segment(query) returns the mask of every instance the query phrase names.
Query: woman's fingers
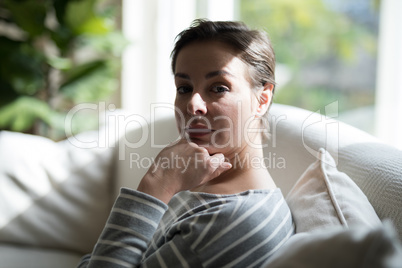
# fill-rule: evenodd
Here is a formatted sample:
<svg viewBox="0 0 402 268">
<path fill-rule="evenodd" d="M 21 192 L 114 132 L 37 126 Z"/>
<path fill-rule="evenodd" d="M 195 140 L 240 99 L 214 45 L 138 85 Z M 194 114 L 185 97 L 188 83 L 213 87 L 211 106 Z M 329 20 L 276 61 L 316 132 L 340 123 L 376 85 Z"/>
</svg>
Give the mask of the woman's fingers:
<svg viewBox="0 0 402 268">
<path fill-rule="evenodd" d="M 160 152 L 155 160 L 152 168 L 147 173 L 145 180 L 141 185 L 144 186 L 140 189 L 145 189 L 147 185 L 147 191 L 151 193 L 151 187 L 163 189 L 160 193 L 153 189 L 154 196 L 166 199 L 165 197 L 166 193 L 173 194 L 185 190 L 189 190 L 216 178 L 225 171 L 233 167 L 230 163 L 225 161 L 224 155 L 220 153 L 210 156 L 206 148 L 201 147 L 194 143 L 189 143 L 187 140 L 183 139 L 176 143 L 165 148 Z M 169 161 L 169 165 L 165 164 Z"/>
<path fill-rule="evenodd" d="M 207 161 L 211 168 L 212 168 L 212 172 L 207 181 L 211 180 L 217 177 L 222 173 L 232 168 L 232 167 L 231 163 L 225 161 L 225 158 L 223 154 L 219 153 L 217 154 L 211 155 Z"/>
</svg>

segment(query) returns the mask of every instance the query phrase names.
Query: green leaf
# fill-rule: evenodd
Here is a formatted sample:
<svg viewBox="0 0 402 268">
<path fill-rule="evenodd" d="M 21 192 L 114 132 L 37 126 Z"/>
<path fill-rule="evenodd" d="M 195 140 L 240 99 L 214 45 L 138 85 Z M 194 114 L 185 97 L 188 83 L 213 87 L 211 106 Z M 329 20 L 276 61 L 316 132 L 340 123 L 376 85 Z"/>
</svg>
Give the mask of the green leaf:
<svg viewBox="0 0 402 268">
<path fill-rule="evenodd" d="M 66 70 L 71 69 L 72 65 L 72 61 L 71 60 L 67 58 L 55 57 L 51 57 L 47 59 L 47 63 L 54 68 L 60 70 Z"/>
<path fill-rule="evenodd" d="M 92 71 L 84 76 L 81 76 L 80 79 L 76 79 L 72 82 L 66 85 L 61 88 L 63 95 L 72 100 L 76 103 L 89 102 L 93 102 L 107 99 L 110 95 L 117 87 L 117 79 L 115 78 L 117 75 L 117 68 L 112 66 L 109 62 L 100 68 L 92 69 Z"/>
<path fill-rule="evenodd" d="M 17 25 L 27 32 L 33 37 L 37 36 L 43 33 L 45 29 L 45 25 L 44 23 L 46 16 L 47 10 L 47 6 L 46 2 L 42 1 L 19 1 L 5 0 L 5 4 L 11 12 L 12 17 Z"/>
<path fill-rule="evenodd" d="M 21 94 L 33 95 L 44 87 L 44 75 L 42 71 L 42 67 L 44 63 L 44 59 L 40 52 L 36 50 L 27 44 L 10 40 L 6 38 L 0 38 L 0 52 L 2 64 L 0 66 L 0 77 L 6 81 L 17 92 Z"/>
<path fill-rule="evenodd" d="M 108 4 L 99 6 L 99 0 L 0 0 L 0 5 L 7 17 L 7 22 L 25 32 L 26 39 L 22 43 L 0 35 L 0 127 L 18 131 L 23 131 L 31 128 L 35 122 L 35 129 L 46 130 L 37 134 L 49 136 L 53 133 L 62 131 L 64 114 L 65 110 L 78 103 L 85 101 L 106 100 L 117 86 L 117 72 L 123 41 L 118 35 L 113 36 L 114 30 L 112 9 L 105 8 Z M 52 99 L 58 113 L 41 100 L 48 95 L 45 87 L 49 72 L 53 68 L 62 71 L 61 81 L 57 79 L 53 80 L 56 92 Z M 89 119 L 83 117 L 75 123 L 77 131 L 89 126 Z M 48 30 L 45 21 L 48 15 L 52 17 L 54 12 L 57 20 L 56 24 Z M 47 47 L 55 48 L 55 56 L 48 56 Z M 44 124 L 38 128 L 38 120 Z M 47 130 L 48 126 L 52 126 L 52 130 Z M 87 39 L 95 42 L 86 43 Z M 84 58 L 80 57 L 85 54 Z"/>
<path fill-rule="evenodd" d="M 2 78 L 0 75 L 0 87 L 1 91 L 0 106 L 1 107 L 15 100 L 20 95 L 16 92 L 14 90 L 7 80 Z"/>
<path fill-rule="evenodd" d="M 104 35 L 82 35 L 81 39 L 85 47 L 89 47 L 99 53 L 104 54 L 111 55 L 116 57 L 120 57 L 124 49 L 130 42 L 125 38 L 121 32 L 114 31 Z"/>
<path fill-rule="evenodd" d="M 12 53 L 20 48 L 20 44 L 21 45 L 24 43 L 22 42 L 13 40 L 8 38 L 4 36 L 0 36 L 0 57 L 2 60 L 3 63 L 4 61 L 4 57 L 6 57 L 11 53 Z"/>
<path fill-rule="evenodd" d="M 53 0 L 53 5 L 56 15 L 56 17 L 58 21 L 61 25 L 64 25 L 65 23 L 65 15 L 67 7 L 67 4 L 72 0 Z"/>
<path fill-rule="evenodd" d="M 27 97 L 23 96 L 25 97 L 20 97 L 7 105 L 0 108 L 0 129 L 9 129 L 13 131 L 24 131 L 30 129 L 38 118 L 49 124 L 51 123 L 51 109 L 47 103 L 32 97 Z"/>
<path fill-rule="evenodd" d="M 100 35 L 106 34 L 112 30 L 112 26 L 107 23 L 108 20 L 100 17 L 96 17 L 94 16 L 90 18 L 77 29 L 79 33 L 95 34 Z"/>
<path fill-rule="evenodd" d="M 106 64 L 106 60 L 98 60 L 94 61 L 77 66 L 76 66 L 65 72 L 65 80 L 61 87 L 62 88 L 67 86 L 72 83 L 74 83 L 87 76 L 93 72 L 95 72 L 99 69 L 103 68 Z"/>
<path fill-rule="evenodd" d="M 65 18 L 64 18 L 66 23 L 73 31 L 74 32 L 78 34 L 81 33 L 81 27 L 89 20 L 93 17 L 94 17 L 94 8 L 95 0 L 81 0 L 79 1 L 70 1 L 67 5 L 66 9 Z"/>
<path fill-rule="evenodd" d="M 63 25 L 59 25 L 59 27 L 54 31 L 48 31 L 50 32 L 50 36 L 51 38 L 61 51 L 62 56 L 63 55 L 67 54 L 68 50 L 70 50 L 72 46 L 71 47 L 72 44 L 75 40 L 75 36 L 72 32 L 71 29 Z"/>
</svg>

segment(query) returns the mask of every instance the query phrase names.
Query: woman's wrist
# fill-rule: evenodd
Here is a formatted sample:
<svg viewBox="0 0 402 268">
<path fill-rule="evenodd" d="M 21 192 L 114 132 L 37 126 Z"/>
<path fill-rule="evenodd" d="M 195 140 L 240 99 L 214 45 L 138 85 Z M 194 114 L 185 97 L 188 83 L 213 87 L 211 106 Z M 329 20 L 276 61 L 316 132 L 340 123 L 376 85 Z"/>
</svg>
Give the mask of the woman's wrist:
<svg viewBox="0 0 402 268">
<path fill-rule="evenodd" d="M 168 204 L 171 199 L 176 193 L 167 189 L 166 188 L 162 183 L 162 179 L 158 177 L 155 173 L 151 172 L 147 172 L 143 178 L 142 179 L 137 189 L 139 191 L 145 193 L 154 197 L 162 201 L 166 204 Z"/>
</svg>

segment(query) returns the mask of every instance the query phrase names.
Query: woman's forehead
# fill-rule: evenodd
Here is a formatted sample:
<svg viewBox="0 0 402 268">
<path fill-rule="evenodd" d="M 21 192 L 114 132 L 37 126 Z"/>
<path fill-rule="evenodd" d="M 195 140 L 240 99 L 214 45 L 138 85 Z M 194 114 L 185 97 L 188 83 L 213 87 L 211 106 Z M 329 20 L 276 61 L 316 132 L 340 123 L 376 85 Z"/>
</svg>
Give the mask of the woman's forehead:
<svg viewBox="0 0 402 268">
<path fill-rule="evenodd" d="M 233 48 L 221 42 L 211 41 L 207 42 L 201 42 L 193 43 L 183 48 L 178 54 L 176 66 L 176 73 L 181 73 L 191 71 L 198 71 L 211 72 L 224 71 L 233 75 L 245 74 L 242 70 L 246 67 L 244 62 L 238 56 Z"/>
</svg>

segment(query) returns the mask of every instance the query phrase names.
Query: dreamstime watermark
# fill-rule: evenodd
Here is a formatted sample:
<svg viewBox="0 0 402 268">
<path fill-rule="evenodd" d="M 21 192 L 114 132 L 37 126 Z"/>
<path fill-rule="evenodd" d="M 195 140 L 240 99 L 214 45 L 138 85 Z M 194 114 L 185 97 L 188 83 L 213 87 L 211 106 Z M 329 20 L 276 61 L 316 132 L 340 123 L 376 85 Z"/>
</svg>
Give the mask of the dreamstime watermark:
<svg viewBox="0 0 402 268">
<path fill-rule="evenodd" d="M 65 132 L 70 143 L 77 147 L 84 148 L 102 148 L 118 146 L 119 160 L 124 160 L 129 156 L 131 162 L 131 153 L 137 149 L 161 149 L 167 146 L 172 145 L 182 137 L 189 138 L 185 131 L 194 121 L 200 122 L 210 129 L 216 126 L 224 126 L 212 132 L 208 141 L 209 145 L 219 149 L 228 147 L 233 148 L 239 147 L 245 144 L 253 148 L 261 148 L 265 151 L 281 146 L 302 145 L 309 154 L 317 158 L 319 147 L 324 148 L 332 153 L 336 163 L 339 146 L 339 123 L 336 119 L 338 115 L 338 101 L 325 105 L 322 115 L 319 110 L 302 119 L 297 118 L 298 112 L 287 114 L 286 108 L 283 113 L 270 113 L 268 117 L 257 118 L 253 116 L 242 118 L 242 103 L 238 101 L 236 110 L 238 114 L 229 116 L 220 115 L 213 118 L 201 117 L 189 117 L 172 104 L 162 103 L 151 104 L 149 120 L 144 116 L 137 114 L 117 113 L 115 105 L 108 105 L 104 102 L 79 104 L 69 111 L 65 119 Z M 74 117 L 88 110 L 98 113 L 99 123 L 108 122 L 103 134 L 90 140 L 84 140 L 78 135 L 73 134 L 73 123 Z M 255 143 L 253 138 L 257 133 L 268 134 L 268 128 L 263 125 L 255 124 L 255 120 L 269 120 L 269 140 L 262 143 Z M 160 119 L 161 110 L 165 114 L 175 114 L 179 125 L 180 133 L 178 133 L 176 123 L 171 119 Z M 287 132 L 292 132 L 294 140 L 283 142 L 283 135 L 289 136 Z M 160 127 L 160 122 L 171 120 L 171 124 Z M 145 159 L 142 166 L 146 166 L 145 162 L 152 159 Z M 224 135 L 226 139 L 219 139 Z"/>
</svg>

